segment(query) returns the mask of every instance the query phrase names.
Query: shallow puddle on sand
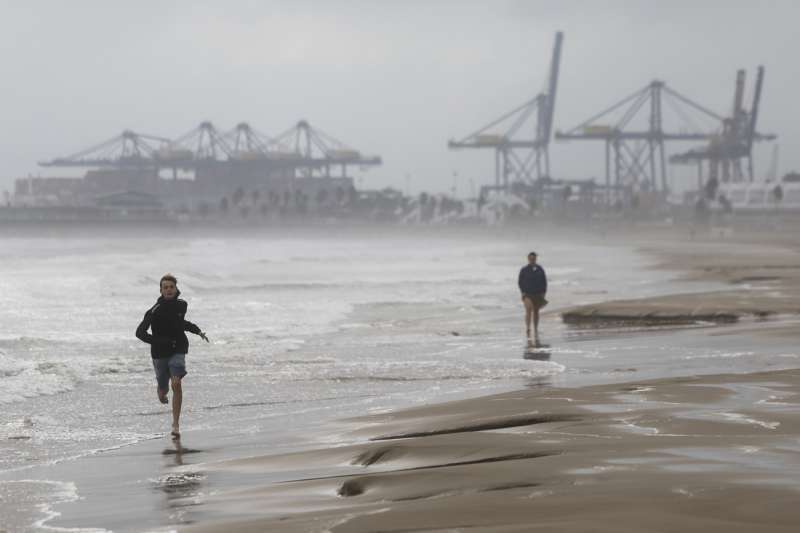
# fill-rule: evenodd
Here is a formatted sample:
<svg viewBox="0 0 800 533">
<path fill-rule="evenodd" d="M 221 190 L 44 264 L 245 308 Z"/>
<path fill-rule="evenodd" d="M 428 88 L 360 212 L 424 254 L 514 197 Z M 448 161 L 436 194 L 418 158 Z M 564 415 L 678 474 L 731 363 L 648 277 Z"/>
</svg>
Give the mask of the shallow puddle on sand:
<svg viewBox="0 0 800 533">
<path fill-rule="evenodd" d="M 797 461 L 795 453 L 788 453 L 751 446 L 724 447 L 687 447 L 662 449 L 658 452 L 669 454 L 684 461 L 661 466 L 666 470 L 680 472 L 724 472 L 734 474 L 739 473 L 750 476 L 756 474 L 763 476 L 767 479 L 793 480 L 792 484 L 800 485 L 800 465 Z"/>
</svg>

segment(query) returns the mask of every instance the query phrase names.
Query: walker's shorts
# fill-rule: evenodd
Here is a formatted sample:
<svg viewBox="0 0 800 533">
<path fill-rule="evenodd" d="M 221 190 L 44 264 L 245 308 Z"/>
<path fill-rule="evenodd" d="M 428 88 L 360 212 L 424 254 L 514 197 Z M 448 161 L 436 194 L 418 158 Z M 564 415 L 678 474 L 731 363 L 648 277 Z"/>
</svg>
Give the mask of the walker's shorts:
<svg viewBox="0 0 800 533">
<path fill-rule="evenodd" d="M 167 390 L 169 385 L 170 377 L 176 377 L 180 378 L 184 377 L 187 373 L 185 365 L 185 353 L 176 353 L 167 358 L 153 358 L 152 360 L 159 389 L 163 390 Z"/>
<path fill-rule="evenodd" d="M 537 294 L 525 293 L 524 297 L 530 300 L 536 308 L 542 308 L 547 305 L 548 301 L 545 299 L 544 294 L 540 293 Z"/>
</svg>

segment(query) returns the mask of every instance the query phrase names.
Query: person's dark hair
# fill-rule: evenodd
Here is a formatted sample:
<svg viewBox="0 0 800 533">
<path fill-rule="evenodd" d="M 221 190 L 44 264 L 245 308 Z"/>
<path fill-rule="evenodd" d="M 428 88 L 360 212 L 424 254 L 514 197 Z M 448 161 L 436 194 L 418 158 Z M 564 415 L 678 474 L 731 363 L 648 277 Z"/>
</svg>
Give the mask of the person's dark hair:
<svg viewBox="0 0 800 533">
<path fill-rule="evenodd" d="M 164 281 L 170 281 L 177 285 L 177 278 L 173 275 L 171 273 L 167 273 L 162 276 L 159 283 L 160 288 L 163 282 Z"/>
<path fill-rule="evenodd" d="M 533 256 L 538 257 L 538 254 L 537 253 L 532 251 L 528 255 L 528 257 Z"/>
</svg>

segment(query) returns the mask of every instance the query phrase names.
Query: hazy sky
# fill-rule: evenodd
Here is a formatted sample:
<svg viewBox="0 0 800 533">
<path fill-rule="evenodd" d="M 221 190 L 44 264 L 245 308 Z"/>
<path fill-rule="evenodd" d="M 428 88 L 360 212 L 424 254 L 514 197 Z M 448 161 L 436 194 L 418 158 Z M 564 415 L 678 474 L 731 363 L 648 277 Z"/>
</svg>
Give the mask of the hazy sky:
<svg viewBox="0 0 800 533">
<path fill-rule="evenodd" d="M 501 1 L 310 1 L 74 1 L 0 0 L 0 121 L 0 189 L 12 187 L 13 179 L 29 174 L 70 175 L 66 170 L 41 169 L 36 161 L 73 153 L 128 129 L 173 138 L 210 119 L 223 131 L 244 120 L 267 134 L 279 134 L 302 118 L 363 152 L 383 156 L 384 165 L 364 173 L 360 183 L 366 188 L 387 186 L 441 192 L 457 186 L 459 195 L 493 179 L 493 158 L 490 151 L 448 151 L 447 139 L 462 137 L 540 92 L 546 81 L 554 33 L 563 29 L 565 36 L 555 127 L 566 130 L 656 78 L 720 114 L 730 114 L 736 68 L 748 69 L 747 108 L 757 65 L 767 68 L 758 130 L 780 134 L 780 171 L 800 170 L 800 121 L 795 100 L 800 82 L 796 35 L 800 4 L 792 1 Z M 603 175 L 602 147 L 597 143 L 556 144 L 551 151 L 553 176 L 574 178 Z M 757 171 L 768 168 L 773 148 L 758 149 Z"/>
</svg>

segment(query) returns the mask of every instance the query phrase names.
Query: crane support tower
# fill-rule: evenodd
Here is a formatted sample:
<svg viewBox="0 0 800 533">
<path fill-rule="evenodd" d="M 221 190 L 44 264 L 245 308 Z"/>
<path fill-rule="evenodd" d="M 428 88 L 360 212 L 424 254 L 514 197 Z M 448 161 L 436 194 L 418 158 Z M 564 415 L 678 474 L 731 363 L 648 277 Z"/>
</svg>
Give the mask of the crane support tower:
<svg viewBox="0 0 800 533">
<path fill-rule="evenodd" d="M 554 114 L 563 39 L 563 32 L 556 32 L 546 91 L 539 94 L 478 130 L 458 141 L 452 140 L 448 143 L 449 149 L 493 149 L 495 153 L 495 181 L 494 188 L 500 190 L 509 190 L 511 182 L 518 181 L 530 183 L 550 175 L 550 165 L 548 147 L 551 136 Z M 531 127 L 534 120 L 535 126 Z"/>
<path fill-rule="evenodd" d="M 554 136 L 558 140 L 583 140 L 602 141 L 605 145 L 605 187 L 637 187 L 646 190 L 668 192 L 665 150 L 665 141 L 709 140 L 724 118 L 670 88 L 664 81 L 654 80 L 649 84 L 564 133 L 557 131 Z M 681 122 L 674 131 L 667 131 L 664 122 L 664 107 L 668 107 Z M 712 126 L 704 129 L 696 125 L 698 119 L 712 122 Z"/>
<path fill-rule="evenodd" d="M 705 179 L 726 182 L 754 181 L 754 171 L 752 149 L 755 141 L 775 140 L 776 134 L 760 134 L 756 130 L 764 77 L 764 67 L 759 65 L 753 93 L 753 100 L 749 112 L 743 107 L 746 72 L 741 69 L 737 71 L 734 92 L 732 116 L 724 119 L 721 131 L 711 139 L 706 146 L 695 148 L 683 153 L 673 155 L 670 159 L 671 164 L 698 164 L 698 187 L 702 187 Z M 707 163 L 707 179 L 704 175 L 703 163 Z M 743 171 L 743 159 L 747 164 L 747 172 Z"/>
</svg>

